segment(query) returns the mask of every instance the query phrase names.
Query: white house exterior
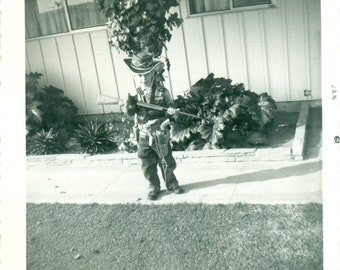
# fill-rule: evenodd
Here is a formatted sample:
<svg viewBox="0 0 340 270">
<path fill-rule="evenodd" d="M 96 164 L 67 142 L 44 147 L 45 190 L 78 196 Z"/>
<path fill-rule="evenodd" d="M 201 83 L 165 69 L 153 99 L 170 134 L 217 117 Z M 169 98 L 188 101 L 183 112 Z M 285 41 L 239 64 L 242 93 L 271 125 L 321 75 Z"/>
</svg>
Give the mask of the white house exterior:
<svg viewBox="0 0 340 270">
<path fill-rule="evenodd" d="M 164 55 L 170 59 L 171 66 L 165 83 L 174 96 L 181 94 L 198 80 L 212 72 L 218 77 L 230 78 L 235 82 L 245 83 L 246 88 L 258 93 L 267 92 L 277 101 L 295 101 L 305 99 L 304 90 L 311 90 L 312 99 L 321 99 L 321 33 L 320 0 L 275 0 L 275 7 L 247 10 L 236 12 L 218 12 L 209 14 L 189 16 L 188 0 L 182 0 L 177 10 L 184 20 L 183 24 L 172 32 L 172 38 Z M 96 98 L 100 94 L 125 98 L 133 85 L 132 75 L 123 61 L 126 55 L 109 46 L 106 26 L 73 31 L 66 33 L 34 38 L 26 40 L 26 72 L 39 72 L 44 75 L 41 83 L 61 88 L 67 97 L 71 98 L 79 110 L 79 115 L 98 114 L 120 111 L 118 106 L 96 105 Z"/>
</svg>

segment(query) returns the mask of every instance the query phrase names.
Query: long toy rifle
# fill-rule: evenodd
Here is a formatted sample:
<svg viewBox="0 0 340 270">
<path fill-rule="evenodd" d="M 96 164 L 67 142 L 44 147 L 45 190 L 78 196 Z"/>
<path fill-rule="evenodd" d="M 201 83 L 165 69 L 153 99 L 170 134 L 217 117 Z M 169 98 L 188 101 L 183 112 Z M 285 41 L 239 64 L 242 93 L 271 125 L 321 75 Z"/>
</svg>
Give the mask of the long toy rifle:
<svg viewBox="0 0 340 270">
<path fill-rule="evenodd" d="M 120 99 L 121 98 L 112 97 L 104 95 L 99 95 L 97 99 L 97 104 L 100 105 L 118 105 L 122 106 L 126 104 L 125 103 L 124 100 Z M 149 109 L 160 111 L 167 111 L 167 108 L 165 107 L 153 104 L 145 103 L 146 102 L 137 101 L 137 106 L 138 106 Z M 200 117 L 196 115 L 184 112 L 178 110 L 177 112 L 179 115 L 183 115 L 188 116 L 194 118 L 200 119 Z"/>
</svg>

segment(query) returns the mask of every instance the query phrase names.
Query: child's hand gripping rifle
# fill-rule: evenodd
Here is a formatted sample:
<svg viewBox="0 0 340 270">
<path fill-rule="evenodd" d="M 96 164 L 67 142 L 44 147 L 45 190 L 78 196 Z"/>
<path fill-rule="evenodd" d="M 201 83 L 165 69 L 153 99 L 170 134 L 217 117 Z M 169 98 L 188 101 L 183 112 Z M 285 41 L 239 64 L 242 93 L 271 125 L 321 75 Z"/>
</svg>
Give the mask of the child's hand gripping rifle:
<svg viewBox="0 0 340 270">
<path fill-rule="evenodd" d="M 99 95 L 97 99 L 97 105 L 116 105 L 123 106 L 125 105 L 125 101 L 119 98 L 102 95 Z M 168 108 L 161 106 L 147 103 L 139 101 L 137 102 L 137 106 L 138 106 L 149 109 L 160 111 L 166 111 L 169 109 Z M 179 115 L 183 115 L 198 119 L 200 119 L 200 117 L 196 115 L 176 110 L 176 114 L 177 112 Z"/>
</svg>

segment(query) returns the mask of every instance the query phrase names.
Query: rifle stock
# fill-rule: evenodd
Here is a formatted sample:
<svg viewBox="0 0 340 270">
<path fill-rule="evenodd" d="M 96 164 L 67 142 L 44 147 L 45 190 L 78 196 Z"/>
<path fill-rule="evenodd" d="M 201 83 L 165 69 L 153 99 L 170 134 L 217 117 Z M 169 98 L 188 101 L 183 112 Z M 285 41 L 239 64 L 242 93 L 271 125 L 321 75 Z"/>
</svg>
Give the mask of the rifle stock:
<svg viewBox="0 0 340 270">
<path fill-rule="evenodd" d="M 125 105 L 125 101 L 119 98 L 107 96 L 105 95 L 99 95 L 97 99 L 97 105 L 116 105 L 123 106 Z M 149 109 L 160 111 L 167 111 L 167 108 L 158 105 L 146 103 L 144 102 L 139 101 L 137 102 L 137 106 L 138 106 Z M 184 112 L 180 111 L 177 111 L 178 114 L 188 116 L 193 118 L 200 119 L 200 117 L 199 116 Z"/>
<path fill-rule="evenodd" d="M 121 98 L 112 97 L 104 95 L 99 95 L 97 99 L 97 105 L 120 105 L 120 106 L 124 105 L 124 100 L 120 99 Z"/>
</svg>

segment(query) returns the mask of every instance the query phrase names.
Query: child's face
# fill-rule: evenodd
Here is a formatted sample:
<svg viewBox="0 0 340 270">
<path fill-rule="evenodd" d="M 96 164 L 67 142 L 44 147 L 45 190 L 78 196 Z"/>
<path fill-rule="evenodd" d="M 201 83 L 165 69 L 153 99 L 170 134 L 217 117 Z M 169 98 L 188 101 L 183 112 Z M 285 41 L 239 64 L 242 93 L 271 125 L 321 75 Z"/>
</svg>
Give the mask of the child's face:
<svg viewBox="0 0 340 270">
<path fill-rule="evenodd" d="M 153 71 L 145 74 L 136 74 L 135 73 L 134 78 L 136 85 L 136 87 L 139 87 L 144 90 L 146 88 L 150 88 L 152 86 L 154 74 Z"/>
</svg>

